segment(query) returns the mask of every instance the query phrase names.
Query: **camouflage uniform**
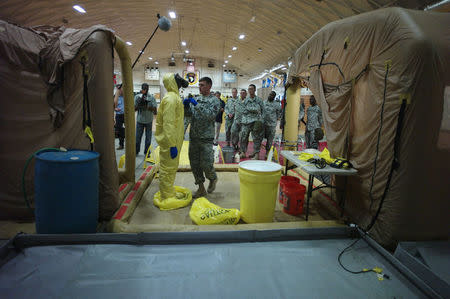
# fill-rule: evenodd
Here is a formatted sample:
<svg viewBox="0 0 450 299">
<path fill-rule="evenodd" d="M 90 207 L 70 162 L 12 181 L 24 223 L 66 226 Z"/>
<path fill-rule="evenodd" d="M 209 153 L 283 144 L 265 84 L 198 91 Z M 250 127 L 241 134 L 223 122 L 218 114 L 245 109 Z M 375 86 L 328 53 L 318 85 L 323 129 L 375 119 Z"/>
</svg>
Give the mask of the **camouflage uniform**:
<svg viewBox="0 0 450 299">
<path fill-rule="evenodd" d="M 231 130 L 231 135 L 232 143 L 235 148 L 238 148 L 240 138 L 239 138 L 241 130 L 241 117 L 244 112 L 245 108 L 245 103 L 244 105 L 245 100 L 238 97 L 239 98 L 235 100 L 235 114 L 233 124 Z"/>
<path fill-rule="evenodd" d="M 217 177 L 213 164 L 214 164 L 214 151 L 213 153 L 214 127 L 215 119 L 220 109 L 220 102 L 216 97 L 210 94 L 211 95 L 205 96 L 201 95 L 195 99 L 198 103 L 195 107 L 191 104 L 185 108 L 185 115 L 191 117 L 190 131 L 189 156 L 191 168 L 197 185 L 205 182 L 205 177 L 210 180 L 215 180 Z"/>
<path fill-rule="evenodd" d="M 244 103 L 245 107 L 243 112 L 241 116 L 241 125 L 242 125 L 240 137 L 240 149 L 241 153 L 246 153 L 248 144 L 248 138 L 251 131 L 253 139 L 254 145 L 254 153 L 259 153 L 263 136 L 263 130 L 262 119 L 264 112 L 263 101 L 259 97 L 255 96 L 254 98 L 247 97 Z"/>
<path fill-rule="evenodd" d="M 313 106 L 310 106 L 307 110 L 307 122 L 306 127 L 305 136 L 307 147 L 307 148 L 311 148 L 318 149 L 318 141 L 315 140 L 315 132 L 314 132 L 316 128 L 321 128 L 321 127 L 323 123 L 322 117 L 322 113 L 320 107 L 317 105 Z"/>
<path fill-rule="evenodd" d="M 226 133 L 226 139 L 227 143 L 230 143 L 231 139 L 231 131 L 234 120 L 235 110 L 235 104 L 237 100 L 238 102 L 238 98 L 229 98 L 226 104 L 225 109 L 226 127 L 225 125 Z M 234 116 L 231 118 L 229 118 L 229 114 L 231 114 Z"/>
<path fill-rule="evenodd" d="M 280 118 L 281 114 L 281 105 L 275 101 L 270 101 L 268 100 L 264 102 L 264 136 L 267 140 L 266 145 L 266 153 L 268 153 L 273 143 L 273 140 L 275 136 L 277 122 Z"/>
<path fill-rule="evenodd" d="M 303 121 L 305 114 L 305 105 L 304 103 L 300 103 L 299 110 L 299 114 L 298 121 L 299 125 L 302 119 Z"/>
</svg>

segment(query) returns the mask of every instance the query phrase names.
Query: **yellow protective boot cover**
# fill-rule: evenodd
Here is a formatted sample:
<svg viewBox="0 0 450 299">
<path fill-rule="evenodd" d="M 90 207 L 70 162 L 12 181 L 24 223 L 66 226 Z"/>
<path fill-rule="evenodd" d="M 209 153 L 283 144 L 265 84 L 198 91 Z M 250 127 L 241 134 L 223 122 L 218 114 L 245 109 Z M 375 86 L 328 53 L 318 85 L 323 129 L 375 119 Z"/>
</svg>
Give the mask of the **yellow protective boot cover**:
<svg viewBox="0 0 450 299">
<path fill-rule="evenodd" d="M 161 200 L 161 195 L 159 190 L 157 193 L 155 193 L 153 201 L 154 205 L 160 208 L 160 210 L 171 210 L 181 208 L 186 206 L 189 205 L 192 200 L 192 195 L 191 191 L 187 188 L 182 187 L 178 186 L 174 186 L 176 192 L 176 196 L 167 198 L 168 199 Z"/>
<path fill-rule="evenodd" d="M 225 209 L 210 202 L 204 197 L 199 197 L 201 198 L 196 199 L 192 205 L 189 215 L 193 222 L 199 225 L 224 224 L 237 224 L 240 219 L 240 211 L 237 209 Z"/>
</svg>

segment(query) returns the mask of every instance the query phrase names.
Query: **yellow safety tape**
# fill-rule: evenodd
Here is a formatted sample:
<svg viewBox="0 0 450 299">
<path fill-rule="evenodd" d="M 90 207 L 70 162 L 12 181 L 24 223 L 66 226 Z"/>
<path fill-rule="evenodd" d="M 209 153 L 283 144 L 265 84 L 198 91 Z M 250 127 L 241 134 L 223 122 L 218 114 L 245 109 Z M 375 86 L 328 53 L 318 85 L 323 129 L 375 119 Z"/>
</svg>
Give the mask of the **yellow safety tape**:
<svg viewBox="0 0 450 299">
<path fill-rule="evenodd" d="M 88 126 L 86 126 L 84 131 L 88 136 L 90 139 L 90 143 L 94 143 L 94 139 L 92 131 L 90 127 Z"/>
</svg>

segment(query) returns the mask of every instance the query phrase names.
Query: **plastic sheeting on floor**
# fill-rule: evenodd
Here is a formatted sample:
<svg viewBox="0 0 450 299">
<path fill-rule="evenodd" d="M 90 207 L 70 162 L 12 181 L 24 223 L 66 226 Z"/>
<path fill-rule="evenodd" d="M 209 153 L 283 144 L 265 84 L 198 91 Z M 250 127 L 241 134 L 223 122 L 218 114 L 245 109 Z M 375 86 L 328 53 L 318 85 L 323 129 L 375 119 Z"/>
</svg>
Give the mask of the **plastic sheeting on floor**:
<svg viewBox="0 0 450 299">
<path fill-rule="evenodd" d="M 327 240 L 210 244 L 178 245 L 74 245 L 31 247 L 25 250 L 0 268 L 0 292 L 3 298 L 180 298 L 298 298 L 302 297 L 327 298 L 406 298 L 425 297 L 421 292 L 366 243 L 361 240 L 355 245 L 355 249 L 344 255 L 341 261 L 349 268 L 357 270 L 367 267 L 381 267 L 392 279 L 379 281 L 375 273 L 355 275 L 344 271 L 337 262 L 338 253 L 351 243 L 352 239 L 329 239 Z"/>
</svg>

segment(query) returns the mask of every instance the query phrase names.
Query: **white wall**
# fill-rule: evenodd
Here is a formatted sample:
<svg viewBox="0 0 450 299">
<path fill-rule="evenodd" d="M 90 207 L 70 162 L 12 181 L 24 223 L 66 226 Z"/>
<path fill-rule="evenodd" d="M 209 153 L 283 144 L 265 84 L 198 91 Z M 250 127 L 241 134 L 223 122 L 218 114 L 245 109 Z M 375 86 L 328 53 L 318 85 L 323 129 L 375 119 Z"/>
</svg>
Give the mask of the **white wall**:
<svg viewBox="0 0 450 299">
<path fill-rule="evenodd" d="M 255 84 L 258 90 L 261 86 L 261 80 L 249 81 L 249 77 L 245 76 L 241 77 L 237 76 L 237 83 L 229 83 L 229 87 L 223 84 L 223 70 L 233 69 L 232 67 L 228 68 L 229 67 L 224 68 L 216 62 L 214 62 L 215 66 L 214 68 L 207 67 L 209 59 L 201 58 L 195 58 L 195 69 L 199 71 L 201 77 L 207 76 L 211 78 L 213 82 L 212 91 L 219 91 L 225 96 L 230 95 L 233 87 L 240 89 L 244 88 L 247 89 L 249 84 Z M 148 66 L 153 67 L 158 67 L 160 71 L 160 81 L 149 81 L 144 79 L 144 66 L 133 70 L 133 77 L 134 89 L 137 93 L 140 89 L 141 84 L 145 82 L 149 84 L 149 92 L 153 94 L 161 92 L 162 97 L 166 92 L 162 80 L 165 73 L 179 73 L 181 76 L 186 67 L 186 63 L 181 60 L 183 59 L 175 59 L 176 67 L 168 67 L 168 59 L 163 61 L 159 61 L 159 65 L 155 65 L 153 61 L 149 61 Z M 189 87 L 183 91 L 183 95 L 186 96 L 190 93 L 194 94 L 199 94 L 198 87 Z M 121 74 L 120 70 L 115 70 L 117 77 L 117 82 L 121 83 Z M 239 74 L 238 70 L 235 71 Z"/>
</svg>

